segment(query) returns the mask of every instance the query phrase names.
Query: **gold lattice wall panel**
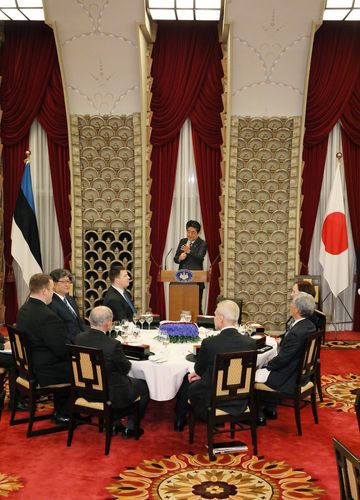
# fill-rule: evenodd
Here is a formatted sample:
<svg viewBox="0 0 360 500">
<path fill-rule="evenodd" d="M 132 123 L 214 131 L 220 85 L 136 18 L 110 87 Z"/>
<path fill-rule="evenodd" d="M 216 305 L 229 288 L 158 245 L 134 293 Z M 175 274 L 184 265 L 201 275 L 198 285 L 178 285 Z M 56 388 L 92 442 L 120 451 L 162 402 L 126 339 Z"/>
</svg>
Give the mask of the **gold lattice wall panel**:
<svg viewBox="0 0 360 500">
<path fill-rule="evenodd" d="M 289 206 L 291 197 L 290 187 L 293 131 L 294 119 L 282 118 L 249 118 L 234 118 L 232 133 L 233 152 L 236 149 L 236 178 L 235 185 L 236 195 L 233 205 L 235 219 L 234 264 L 234 293 L 244 300 L 245 319 L 254 320 L 265 326 L 266 330 L 282 330 L 287 313 L 288 269 Z"/>
<path fill-rule="evenodd" d="M 83 294 L 83 307 L 87 311 L 100 300 L 105 283 L 102 274 L 109 266 L 111 260 L 120 260 L 129 271 L 135 283 L 139 284 L 133 291 L 135 300 L 139 297 L 141 269 L 140 251 L 142 243 L 141 216 L 141 189 L 142 181 L 140 115 L 135 114 L 131 116 L 78 116 L 72 118 L 73 155 L 73 163 L 75 227 L 75 270 L 78 284 L 77 295 Z M 120 255 L 126 255 L 126 263 Z M 85 281 L 85 290 L 80 290 Z M 99 252 L 95 259 L 95 251 Z"/>
</svg>

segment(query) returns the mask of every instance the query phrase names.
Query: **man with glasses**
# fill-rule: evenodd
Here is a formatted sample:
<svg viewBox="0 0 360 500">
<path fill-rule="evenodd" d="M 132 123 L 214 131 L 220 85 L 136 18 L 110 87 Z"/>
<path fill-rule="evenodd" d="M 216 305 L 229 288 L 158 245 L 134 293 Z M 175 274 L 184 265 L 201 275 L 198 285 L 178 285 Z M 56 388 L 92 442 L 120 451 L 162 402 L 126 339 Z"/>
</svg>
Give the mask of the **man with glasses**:
<svg viewBox="0 0 360 500">
<path fill-rule="evenodd" d="M 79 333 L 86 330 L 86 326 L 80 316 L 79 310 L 76 301 L 69 293 L 72 283 L 72 276 L 69 270 L 63 269 L 56 269 L 51 271 L 50 275 L 54 283 L 54 292 L 51 303 L 49 304 L 49 308 L 56 313 L 59 318 L 64 322 L 67 332 L 67 341 L 73 343 L 76 336 Z"/>
</svg>

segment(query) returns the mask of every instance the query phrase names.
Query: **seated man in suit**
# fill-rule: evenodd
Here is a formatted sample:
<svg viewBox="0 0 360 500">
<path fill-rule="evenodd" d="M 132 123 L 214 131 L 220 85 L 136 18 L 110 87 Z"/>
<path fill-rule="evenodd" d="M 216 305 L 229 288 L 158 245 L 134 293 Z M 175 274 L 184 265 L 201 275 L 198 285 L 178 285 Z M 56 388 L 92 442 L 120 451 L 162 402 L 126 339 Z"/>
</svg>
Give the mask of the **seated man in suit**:
<svg viewBox="0 0 360 500">
<path fill-rule="evenodd" d="M 48 307 L 57 314 L 64 323 L 67 330 L 67 339 L 69 343 L 73 342 L 76 335 L 82 331 L 86 330 L 86 326 L 80 316 L 79 310 L 76 301 L 69 293 L 70 288 L 72 281 L 72 276 L 69 270 L 63 269 L 56 269 L 49 273 L 54 283 L 54 293 L 51 302 Z"/>
<path fill-rule="evenodd" d="M 309 318 L 313 313 L 315 305 L 314 299 L 310 294 L 303 292 L 298 292 L 290 304 L 290 314 L 294 318 L 294 322 L 291 327 L 286 333 L 280 346 L 278 354 L 273 358 L 269 362 L 266 366 L 256 371 L 255 381 L 264 383 L 273 389 L 285 392 L 292 393 L 295 389 L 296 376 L 299 363 L 304 352 L 306 341 L 309 335 L 315 332 L 316 328 L 314 324 Z M 266 417 L 270 419 L 277 419 L 276 408 L 269 393 L 269 400 L 263 400 L 265 405 L 263 412 L 259 411 L 259 424 L 265 424 Z"/>
<path fill-rule="evenodd" d="M 239 308 L 237 304 L 230 300 L 225 300 L 218 303 L 215 312 L 214 321 L 216 330 L 221 330 L 218 335 L 204 339 L 201 345 L 195 364 L 194 371 L 185 376 L 182 385 L 178 391 L 175 411 L 176 415 L 175 430 L 181 433 L 186 422 L 185 418 L 188 409 L 187 400 L 190 399 L 196 415 L 203 420 L 207 420 L 207 409 L 210 402 L 211 392 L 211 382 L 214 360 L 217 353 L 244 351 L 256 350 L 256 341 L 247 336 L 239 333 L 237 327 L 237 322 L 239 315 Z M 240 414 L 244 409 L 244 402 L 235 403 L 231 402 L 231 406 L 226 406 L 226 411 L 235 414 Z"/>
<path fill-rule="evenodd" d="M 53 294 L 53 281 L 49 275 L 39 273 L 32 276 L 29 283 L 30 297 L 17 313 L 16 324 L 17 328 L 28 335 L 36 379 L 40 386 L 66 383 L 70 383 L 70 371 L 66 348 L 67 338 L 67 332 L 64 322 L 51 310 L 46 306 L 51 302 Z M 67 405 L 70 388 L 65 387 L 63 390 L 54 392 L 54 418 L 59 423 L 65 423 L 69 421 L 67 413 Z"/>
<path fill-rule="evenodd" d="M 299 292 L 304 292 L 310 294 L 315 300 L 316 294 L 314 285 L 310 282 L 306 280 L 300 280 L 295 282 L 292 288 L 291 295 L 290 294 L 292 301 L 296 297 Z M 314 324 L 317 330 L 321 329 L 320 318 L 316 313 L 315 309 L 314 312 L 310 315 L 308 319 L 310 319 Z M 294 319 L 291 315 L 286 322 L 286 330 L 287 332 L 294 322 Z"/>
<path fill-rule="evenodd" d="M 131 363 L 126 357 L 124 353 L 120 342 L 105 335 L 111 328 L 113 319 L 113 315 L 111 309 L 105 306 L 97 306 L 91 312 L 89 318 L 91 328 L 88 331 L 80 333 L 76 338 L 76 344 L 87 347 L 99 348 L 103 350 L 107 373 L 110 396 L 114 410 L 125 408 L 133 403 L 138 396 L 140 396 L 140 417 L 143 417 L 149 398 L 149 393 L 147 385 L 144 380 L 136 379 L 132 378 L 127 375 L 131 367 Z M 115 432 L 121 431 L 125 438 L 135 437 L 134 424 L 133 418 L 129 415 L 127 429 L 118 423 L 115 428 Z M 144 432 L 141 428 L 139 432 L 139 438 Z"/>
<path fill-rule="evenodd" d="M 103 301 L 103 305 L 109 307 L 112 311 L 114 321 L 120 321 L 124 319 L 131 321 L 133 320 L 133 315 L 137 312 L 132 302 L 130 294 L 126 290 L 129 285 L 130 277 L 126 269 L 125 269 L 119 264 L 114 264 L 110 266 L 109 277 L 111 285 L 106 292 L 105 297 Z"/>
<path fill-rule="evenodd" d="M 202 270 L 204 258 L 207 251 L 207 242 L 198 236 L 201 229 L 200 223 L 194 220 L 189 220 L 186 225 L 186 231 L 187 237 L 180 240 L 174 258 L 175 263 L 179 264 L 179 269 Z M 199 283 L 199 312 L 201 315 L 202 305 L 202 298 L 204 287 L 204 283 Z"/>
</svg>

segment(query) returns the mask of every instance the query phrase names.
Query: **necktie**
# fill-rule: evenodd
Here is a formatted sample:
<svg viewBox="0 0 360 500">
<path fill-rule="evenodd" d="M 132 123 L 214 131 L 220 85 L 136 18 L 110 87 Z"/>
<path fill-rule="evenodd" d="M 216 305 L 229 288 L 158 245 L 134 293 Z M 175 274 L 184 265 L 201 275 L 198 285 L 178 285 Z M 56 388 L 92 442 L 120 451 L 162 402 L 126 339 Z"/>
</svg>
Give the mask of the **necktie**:
<svg viewBox="0 0 360 500">
<path fill-rule="evenodd" d="M 71 312 L 73 315 L 73 316 L 77 317 L 77 315 L 75 311 L 67 299 L 65 295 L 64 300 L 64 302 L 65 304 Z"/>
<path fill-rule="evenodd" d="M 124 292 L 123 294 L 122 294 L 125 300 L 131 309 L 133 313 L 136 313 L 136 310 L 133 305 L 131 301 L 128 297 L 125 291 Z"/>
</svg>

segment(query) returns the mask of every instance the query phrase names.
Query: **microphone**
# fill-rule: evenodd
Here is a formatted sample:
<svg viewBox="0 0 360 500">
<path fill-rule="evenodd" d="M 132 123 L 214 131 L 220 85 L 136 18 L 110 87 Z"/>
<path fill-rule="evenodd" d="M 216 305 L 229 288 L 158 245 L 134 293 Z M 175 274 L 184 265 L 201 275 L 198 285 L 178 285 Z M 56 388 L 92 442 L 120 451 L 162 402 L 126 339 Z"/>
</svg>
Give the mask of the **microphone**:
<svg viewBox="0 0 360 500">
<path fill-rule="evenodd" d="M 170 253 L 171 253 L 173 249 L 172 247 L 166 255 L 164 261 L 164 270 L 168 269 L 167 268 L 167 259 Z"/>
</svg>

